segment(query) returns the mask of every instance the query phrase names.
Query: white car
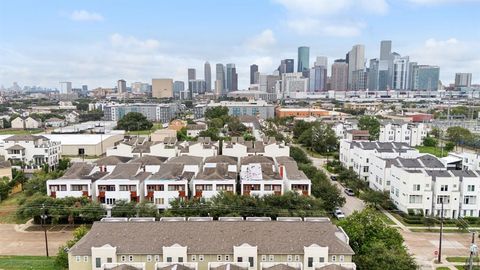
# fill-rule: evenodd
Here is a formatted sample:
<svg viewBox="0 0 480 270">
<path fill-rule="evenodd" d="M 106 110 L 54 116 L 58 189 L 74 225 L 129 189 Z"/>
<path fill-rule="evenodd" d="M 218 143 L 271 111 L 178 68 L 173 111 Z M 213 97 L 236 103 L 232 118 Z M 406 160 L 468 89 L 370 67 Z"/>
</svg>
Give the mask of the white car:
<svg viewBox="0 0 480 270">
<path fill-rule="evenodd" d="M 341 219 L 345 218 L 345 216 L 341 209 L 337 208 L 334 211 L 334 216 L 338 219 L 340 220 Z"/>
</svg>

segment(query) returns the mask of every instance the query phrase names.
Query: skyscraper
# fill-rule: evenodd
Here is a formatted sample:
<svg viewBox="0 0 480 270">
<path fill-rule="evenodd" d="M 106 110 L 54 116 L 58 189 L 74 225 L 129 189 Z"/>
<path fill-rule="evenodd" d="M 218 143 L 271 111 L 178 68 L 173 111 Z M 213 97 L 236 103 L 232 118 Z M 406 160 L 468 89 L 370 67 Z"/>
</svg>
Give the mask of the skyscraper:
<svg viewBox="0 0 480 270">
<path fill-rule="evenodd" d="M 230 92 L 231 91 L 237 91 L 238 89 L 238 72 L 237 74 L 235 66 L 232 70 L 232 83 Z"/>
<path fill-rule="evenodd" d="M 383 40 L 382 42 L 381 40 L 380 51 L 380 60 L 389 60 L 391 55 L 392 41 L 390 40 Z"/>
<path fill-rule="evenodd" d="M 362 84 L 358 82 L 354 82 L 354 79 L 358 79 L 357 80 L 362 78 L 362 76 L 353 76 L 354 71 L 361 70 L 363 71 L 365 67 L 365 49 L 364 45 L 358 44 L 352 47 L 348 54 L 348 66 L 349 70 L 348 75 L 348 85 L 349 89 L 355 89 L 351 86 L 354 84 L 358 87 Z"/>
<path fill-rule="evenodd" d="M 470 87 L 471 85 L 472 77 L 472 73 L 456 73 L 455 76 L 455 87 Z"/>
<path fill-rule="evenodd" d="M 315 66 L 310 70 L 309 85 L 309 92 L 313 92 L 326 91 L 327 79 L 327 67 L 322 65 L 318 65 L 320 66 Z"/>
<path fill-rule="evenodd" d="M 152 79 L 152 97 L 157 98 L 169 98 L 173 97 L 173 80 L 171 79 Z"/>
<path fill-rule="evenodd" d="M 194 95 L 195 94 L 204 94 L 206 90 L 206 82 L 203 80 L 190 80 L 189 83 L 189 88 L 192 98 Z"/>
<path fill-rule="evenodd" d="M 64 82 L 60 82 L 60 94 L 70 94 L 72 91 L 72 82 L 68 82 L 66 81 Z"/>
<path fill-rule="evenodd" d="M 185 90 L 185 83 L 182 81 L 174 81 L 173 86 L 173 94 L 175 98 L 180 98 L 181 94 L 181 92 L 184 92 Z"/>
<path fill-rule="evenodd" d="M 196 80 L 196 69 L 192 68 L 188 68 L 188 81 L 192 80 Z"/>
<path fill-rule="evenodd" d="M 418 65 L 414 64 L 416 65 L 411 65 L 412 69 L 411 70 L 411 84 L 409 88 L 416 90 L 421 90 L 434 91 L 438 90 L 440 68 L 436 66 L 422 65 Z"/>
<path fill-rule="evenodd" d="M 317 56 L 315 63 L 314 61 L 314 66 L 324 66 L 326 69 L 328 66 L 328 58 L 325 56 Z"/>
<path fill-rule="evenodd" d="M 212 90 L 211 79 L 211 67 L 208 61 L 204 63 L 204 76 L 206 87 L 206 91 L 210 91 Z"/>
<path fill-rule="evenodd" d="M 294 59 L 283 59 L 280 64 L 277 70 L 279 71 L 280 76 L 284 73 L 293 73 L 294 71 Z"/>
<path fill-rule="evenodd" d="M 399 55 L 395 53 L 392 54 L 393 59 L 392 80 L 391 88 L 395 90 L 406 90 L 409 88 L 408 84 L 409 62 L 409 58 L 408 56 L 402 57 Z"/>
<path fill-rule="evenodd" d="M 117 93 L 125 93 L 127 92 L 126 85 L 126 81 L 122 79 L 121 79 L 117 81 Z"/>
<path fill-rule="evenodd" d="M 225 75 L 225 68 L 223 64 L 216 64 L 216 80 L 218 83 L 216 82 L 216 91 L 221 91 L 216 95 L 223 95 L 225 92 L 225 86 L 226 88 L 225 82 L 226 84 Z M 218 89 L 217 86 L 221 88 Z"/>
<path fill-rule="evenodd" d="M 380 60 L 377 58 L 370 60 L 368 75 L 368 83 L 367 88 L 371 91 L 376 91 L 380 90 L 382 91 L 387 90 L 390 86 L 389 65 L 387 60 Z"/>
<path fill-rule="evenodd" d="M 234 85 L 235 75 L 234 75 L 236 71 L 235 66 L 235 64 L 231 63 L 230 63 L 226 65 L 226 86 L 225 88 L 227 92 L 234 91 Z"/>
<path fill-rule="evenodd" d="M 331 72 L 331 89 L 336 90 L 347 90 L 348 80 L 348 65 L 344 59 L 336 59 L 332 65 Z"/>
<path fill-rule="evenodd" d="M 309 65 L 309 47 L 303 46 L 302 46 L 298 48 L 298 60 L 297 72 L 301 72 L 308 71 L 310 66 Z"/>
<path fill-rule="evenodd" d="M 253 64 L 251 65 L 250 66 L 250 84 L 256 84 L 259 82 L 255 80 L 255 73 L 258 72 L 258 65 L 254 64 Z"/>
</svg>

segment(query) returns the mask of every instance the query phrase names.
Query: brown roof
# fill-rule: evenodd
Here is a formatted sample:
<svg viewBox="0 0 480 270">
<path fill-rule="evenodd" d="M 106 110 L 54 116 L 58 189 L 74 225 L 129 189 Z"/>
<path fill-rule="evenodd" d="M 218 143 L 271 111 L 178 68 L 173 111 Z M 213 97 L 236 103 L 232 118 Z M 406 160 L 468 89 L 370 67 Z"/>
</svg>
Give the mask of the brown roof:
<svg viewBox="0 0 480 270">
<path fill-rule="evenodd" d="M 275 265 L 270 267 L 262 268 L 262 270 L 300 270 L 300 268 L 296 268 L 285 264 L 277 264 Z"/>
<path fill-rule="evenodd" d="M 49 140 L 49 139 L 43 136 L 39 135 L 33 135 L 27 134 L 25 135 L 14 135 L 4 139 L 4 141 L 32 141 L 40 139 Z"/>
<path fill-rule="evenodd" d="M 111 268 L 105 268 L 105 270 L 140 270 L 142 269 L 126 264 L 122 264 Z"/>
<path fill-rule="evenodd" d="M 254 163 L 267 163 L 272 164 L 274 163 L 272 158 L 270 157 L 263 156 L 257 155 L 253 155 L 255 156 L 249 156 L 241 158 L 241 163 L 242 165 Z"/>
<path fill-rule="evenodd" d="M 245 267 L 241 267 L 237 265 L 231 263 L 227 263 L 222 265 L 221 265 L 217 267 L 211 267 L 210 270 L 246 270 L 249 268 Z"/>
<path fill-rule="evenodd" d="M 88 177 L 94 166 L 92 164 L 88 164 L 83 162 L 74 162 L 76 163 L 72 163 L 71 167 L 67 169 L 63 176 L 58 179 L 90 179 L 90 177 Z"/>
<path fill-rule="evenodd" d="M 25 148 L 23 146 L 19 145 L 15 144 L 17 145 L 14 145 L 6 149 L 7 150 L 24 150 Z"/>
<path fill-rule="evenodd" d="M 132 159 L 130 157 L 114 156 L 106 156 L 108 157 L 101 158 L 95 161 L 94 164 L 97 164 L 95 165 L 99 166 L 116 165 L 120 163 L 125 163 Z"/>
<path fill-rule="evenodd" d="M 157 269 L 160 270 L 193 270 L 196 268 L 191 268 L 179 263 L 177 263 L 165 267 L 159 268 Z"/>
<path fill-rule="evenodd" d="M 183 172 L 184 164 L 176 163 L 167 163 L 160 165 L 159 171 L 154 174 L 150 177 L 150 179 L 155 180 L 166 180 L 177 179 L 179 180 L 188 179 L 188 180 L 192 178 L 194 173 L 184 172 L 186 173 Z"/>
<path fill-rule="evenodd" d="M 328 265 L 322 267 L 314 269 L 316 270 L 351 270 L 351 268 L 346 268 L 340 265 L 332 264 Z"/>
<path fill-rule="evenodd" d="M 338 230 L 333 224 L 324 222 L 289 222 L 267 221 L 262 222 L 248 221 L 231 222 L 217 221 L 205 221 L 200 225 L 196 222 L 181 221 L 177 222 L 120 222 L 116 223 L 104 222 L 95 222 L 88 234 L 73 246 L 69 252 L 74 256 L 91 255 L 91 246 L 100 247 L 106 244 L 116 247 L 118 254 L 157 254 L 162 252 L 162 247 L 176 244 L 188 247 L 188 252 L 194 254 L 232 254 L 234 246 L 239 246 L 245 243 L 257 247 L 259 254 L 300 254 L 304 252 L 304 247 L 315 244 L 321 246 L 328 247 L 331 254 L 340 254 L 353 255 L 353 250 L 337 236 Z"/>
<path fill-rule="evenodd" d="M 178 163 L 186 165 L 201 165 L 203 158 L 201 157 L 197 157 L 193 156 L 183 155 L 184 156 L 174 157 L 173 157 L 165 162 L 170 164 L 174 163 Z"/>
<path fill-rule="evenodd" d="M 164 162 L 168 159 L 164 157 L 160 157 L 147 155 L 145 156 L 144 156 L 130 160 L 128 163 L 139 163 L 143 165 L 141 166 L 150 165 L 160 165 L 164 163 Z"/>
<path fill-rule="evenodd" d="M 121 163 L 123 164 L 118 164 L 109 175 L 103 178 L 104 179 L 106 180 L 111 179 L 123 179 L 138 180 L 138 178 L 136 177 L 139 172 L 141 165 L 140 163 Z"/>
<path fill-rule="evenodd" d="M 195 179 L 206 180 L 227 180 L 236 179 L 236 172 L 229 172 L 228 169 L 228 164 L 222 163 L 217 163 L 215 167 L 211 168 L 212 167 L 204 168 L 195 178 Z"/>
<path fill-rule="evenodd" d="M 235 157 L 223 155 L 218 155 L 216 156 L 207 157 L 204 163 L 226 163 L 232 165 L 236 165 L 237 163 L 237 158 Z"/>
</svg>

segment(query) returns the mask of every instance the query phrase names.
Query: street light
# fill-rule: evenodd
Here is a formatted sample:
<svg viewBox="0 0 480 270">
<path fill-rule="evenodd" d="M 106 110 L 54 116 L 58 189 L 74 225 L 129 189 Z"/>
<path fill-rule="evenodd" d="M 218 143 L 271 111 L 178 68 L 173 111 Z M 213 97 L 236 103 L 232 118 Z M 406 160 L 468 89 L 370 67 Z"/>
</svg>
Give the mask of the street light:
<svg viewBox="0 0 480 270">
<path fill-rule="evenodd" d="M 45 244 L 46 252 L 46 256 L 49 257 L 48 244 L 47 231 L 45 226 L 46 220 L 48 217 L 45 212 L 45 207 L 43 203 L 42 206 L 43 213 L 44 214 L 40 215 L 41 221 L 41 225 L 44 230 Z"/>
</svg>

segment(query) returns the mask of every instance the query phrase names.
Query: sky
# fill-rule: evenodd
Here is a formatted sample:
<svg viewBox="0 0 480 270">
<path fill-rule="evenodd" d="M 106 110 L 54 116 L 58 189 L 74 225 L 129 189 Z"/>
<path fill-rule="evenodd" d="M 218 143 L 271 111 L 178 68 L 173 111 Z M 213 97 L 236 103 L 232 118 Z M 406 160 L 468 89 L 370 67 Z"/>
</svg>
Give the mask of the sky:
<svg viewBox="0 0 480 270">
<path fill-rule="evenodd" d="M 480 0 L 221 0 L 52 0 L 1 0 L 0 6 L 0 84 L 8 88 L 15 82 L 23 85 L 59 88 L 59 81 L 71 81 L 76 88 L 86 83 L 90 89 L 97 87 L 115 87 L 117 79 L 125 79 L 128 85 L 135 81 L 150 82 L 152 78 L 170 78 L 187 81 L 187 68 L 197 68 L 197 78 L 203 78 L 203 68 L 205 61 L 210 61 L 214 81 L 216 63 L 235 63 L 239 77 L 239 89 L 246 89 L 249 83 L 249 65 L 258 64 L 260 73 L 270 73 L 278 67 L 281 59 L 294 58 L 297 65 L 297 46 L 309 46 L 311 66 L 317 56 L 328 56 L 330 65 L 334 59 L 343 58 L 354 44 L 365 44 L 367 59 L 379 57 L 380 40 L 393 40 L 392 50 L 420 64 L 439 65 L 441 81 L 446 85 L 453 83 L 455 72 L 473 72 L 473 83 L 480 83 L 480 34 L 478 18 L 480 14 Z"/>
</svg>

